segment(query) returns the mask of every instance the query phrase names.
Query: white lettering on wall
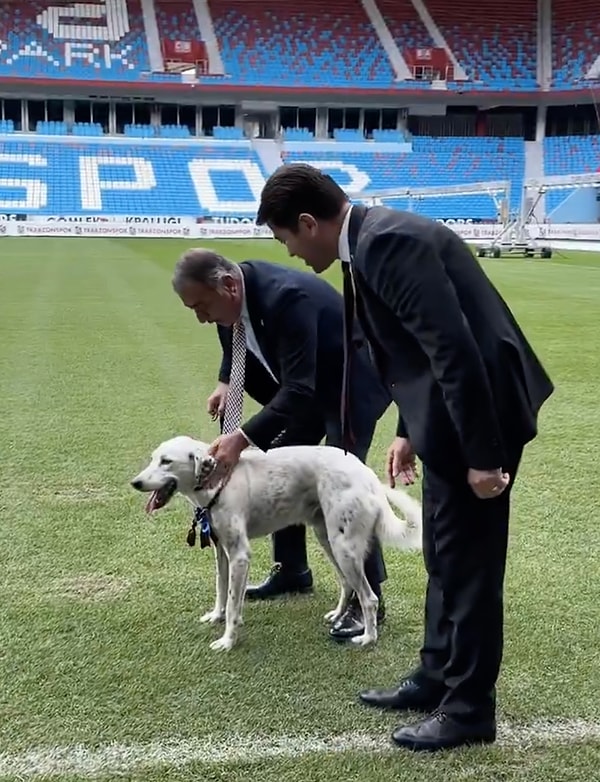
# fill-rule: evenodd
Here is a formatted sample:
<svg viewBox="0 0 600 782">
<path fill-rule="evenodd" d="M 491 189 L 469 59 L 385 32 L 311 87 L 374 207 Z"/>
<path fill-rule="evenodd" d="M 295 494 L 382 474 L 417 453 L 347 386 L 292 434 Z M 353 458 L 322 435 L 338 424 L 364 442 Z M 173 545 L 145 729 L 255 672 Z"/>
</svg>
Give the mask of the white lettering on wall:
<svg viewBox="0 0 600 782">
<path fill-rule="evenodd" d="M 152 191 L 157 185 L 153 167 L 150 161 L 144 158 L 123 157 L 100 155 L 95 156 L 83 156 L 79 158 L 81 203 L 83 210 L 103 210 L 102 195 L 103 191 Z M 134 171 L 134 180 L 101 179 L 100 170 L 102 166 L 121 166 Z"/>
<path fill-rule="evenodd" d="M 111 53 L 109 44 L 97 45 L 87 42 L 66 42 L 64 47 L 65 53 L 65 66 L 70 68 L 75 60 L 81 61 L 86 65 L 99 67 L 102 65 L 107 68 L 111 68 Z"/>
<path fill-rule="evenodd" d="M 9 210 L 32 209 L 41 209 L 47 206 L 48 187 L 46 183 L 37 179 L 28 179 L 17 176 L 0 178 L 0 189 L 23 189 L 25 193 L 25 198 L 9 199 L 0 198 L 0 209 Z M 46 168 L 48 164 L 47 159 L 40 155 L 0 153 L 0 164 L 24 164 L 34 167 Z"/>
<path fill-rule="evenodd" d="M 350 179 L 349 183 L 341 185 L 346 192 L 354 193 L 358 193 L 365 189 L 370 184 L 371 180 L 367 173 L 361 170 L 355 165 L 333 160 L 311 160 L 309 165 L 322 170 L 331 170 L 342 171 L 347 174 Z"/>
<path fill-rule="evenodd" d="M 66 6 L 50 6 L 37 16 L 36 20 L 39 25 L 56 39 L 87 40 L 106 42 L 110 41 L 117 42 L 130 30 L 126 0 L 104 0 L 97 3 L 76 3 Z M 90 20 L 90 24 L 82 24 L 81 20 Z"/>
<path fill-rule="evenodd" d="M 61 62 L 53 56 L 40 44 L 35 42 L 31 42 L 23 46 L 4 59 L 4 62 L 9 65 L 13 64 L 23 57 L 30 58 L 36 58 L 45 60 L 56 67 L 60 67 Z M 9 45 L 5 42 L 0 42 L 0 52 L 4 53 L 9 51 Z"/>
<path fill-rule="evenodd" d="M 198 158 L 189 162 L 188 166 L 199 204 L 212 212 L 231 212 L 235 213 L 252 211 L 256 211 L 265 182 L 264 177 L 258 165 L 254 161 L 239 159 L 208 159 Z M 245 176 L 254 200 L 250 201 L 239 201 L 220 200 L 211 179 L 210 171 L 221 171 L 242 172 Z"/>
</svg>

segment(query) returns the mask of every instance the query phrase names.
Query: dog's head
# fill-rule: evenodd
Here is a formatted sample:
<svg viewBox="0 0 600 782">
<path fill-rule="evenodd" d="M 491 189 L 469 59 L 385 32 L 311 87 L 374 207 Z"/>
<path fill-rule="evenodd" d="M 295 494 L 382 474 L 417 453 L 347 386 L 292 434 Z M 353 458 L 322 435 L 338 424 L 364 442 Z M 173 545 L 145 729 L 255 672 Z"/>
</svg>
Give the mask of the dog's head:
<svg viewBox="0 0 600 782">
<path fill-rule="evenodd" d="M 177 491 L 186 494 L 203 485 L 216 468 L 216 460 L 208 454 L 207 444 L 187 436 L 178 436 L 162 443 L 153 452 L 148 466 L 137 475 L 131 482 L 132 487 L 140 492 L 151 493 L 145 510 L 150 513 L 165 507 Z"/>
</svg>

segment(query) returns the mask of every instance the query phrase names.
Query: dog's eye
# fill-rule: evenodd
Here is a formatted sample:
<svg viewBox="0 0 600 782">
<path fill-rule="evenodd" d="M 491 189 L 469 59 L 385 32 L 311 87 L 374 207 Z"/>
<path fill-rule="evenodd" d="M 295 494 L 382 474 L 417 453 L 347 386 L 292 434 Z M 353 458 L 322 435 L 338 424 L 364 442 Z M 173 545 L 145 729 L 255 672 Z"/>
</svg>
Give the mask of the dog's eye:
<svg viewBox="0 0 600 782">
<path fill-rule="evenodd" d="M 160 466 L 168 466 L 172 464 L 172 460 L 164 457 L 160 459 Z"/>
</svg>

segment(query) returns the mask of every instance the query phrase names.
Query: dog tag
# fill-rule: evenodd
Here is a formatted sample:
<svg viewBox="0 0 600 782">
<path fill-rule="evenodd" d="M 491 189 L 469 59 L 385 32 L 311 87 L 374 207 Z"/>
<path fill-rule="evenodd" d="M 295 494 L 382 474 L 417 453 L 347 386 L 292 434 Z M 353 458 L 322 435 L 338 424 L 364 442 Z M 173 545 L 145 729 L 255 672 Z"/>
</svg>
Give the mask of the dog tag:
<svg viewBox="0 0 600 782">
<path fill-rule="evenodd" d="M 208 508 L 195 508 L 194 517 L 191 528 L 188 533 L 187 540 L 188 545 L 193 546 L 195 545 L 197 535 L 196 530 L 199 525 L 200 529 L 200 542 L 201 548 L 210 547 L 212 538 L 211 529 L 211 523 L 210 512 Z"/>
<path fill-rule="evenodd" d="M 196 529 L 198 524 L 202 524 L 205 512 L 203 508 L 195 508 L 194 515 L 191 527 L 187 535 L 187 544 L 191 547 L 195 546 L 197 536 Z"/>
<path fill-rule="evenodd" d="M 211 526 L 210 513 L 206 508 L 202 514 L 200 524 L 200 542 L 201 548 L 210 547 L 211 543 Z"/>
</svg>

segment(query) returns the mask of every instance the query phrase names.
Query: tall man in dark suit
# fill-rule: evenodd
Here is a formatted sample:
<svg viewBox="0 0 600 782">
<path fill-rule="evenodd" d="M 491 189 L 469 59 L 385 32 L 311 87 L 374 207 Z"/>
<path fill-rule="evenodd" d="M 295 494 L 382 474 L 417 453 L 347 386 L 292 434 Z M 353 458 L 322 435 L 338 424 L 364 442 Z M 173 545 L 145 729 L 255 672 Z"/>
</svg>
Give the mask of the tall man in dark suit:
<svg viewBox="0 0 600 782">
<path fill-rule="evenodd" d="M 326 436 L 326 444 L 341 447 L 340 405 L 344 364 L 343 317 L 343 299 L 331 285 L 307 273 L 260 261 L 246 261 L 236 264 L 209 250 L 193 249 L 185 252 L 176 267 L 172 284 L 185 305 L 194 311 L 199 322 L 216 323 L 223 353 L 217 389 L 208 400 L 209 411 L 214 417 L 225 412 L 232 366 L 232 337 L 234 324 L 243 324 L 245 335 L 244 388 L 263 408 L 233 432 L 221 435 L 210 448 L 222 469 L 229 470 L 236 464 L 243 449 L 251 444 L 263 450 L 282 445 L 316 445 Z M 390 394 L 380 381 L 357 327 L 353 340 L 357 352 L 351 375 L 357 392 L 353 399 L 354 441 L 348 449 L 365 462 L 377 422 L 392 400 Z M 306 592 L 312 589 L 312 575 L 307 564 L 305 526 L 293 525 L 273 535 L 275 567 L 269 577 L 261 586 L 248 588 L 247 596 L 253 599 L 277 596 L 286 592 Z M 383 621 L 385 611 L 380 586 L 387 576 L 379 541 L 375 540 L 365 564 L 365 572 L 371 586 L 380 599 L 379 622 Z M 331 638 L 343 641 L 363 632 L 361 608 L 355 596 L 344 615 L 330 630 Z"/>
<path fill-rule="evenodd" d="M 330 177 L 310 166 L 299 164 L 280 167 L 264 186 L 257 222 L 269 225 L 278 240 L 319 274 L 340 258 L 344 275 L 344 294 L 350 319 L 354 307 L 375 355 L 377 366 L 400 411 L 396 437 L 388 453 L 388 474 L 392 486 L 399 475 L 408 483 L 414 476 L 415 453 L 423 463 L 424 555 L 428 578 L 425 612 L 425 634 L 418 667 L 391 690 L 368 690 L 359 696 L 365 704 L 387 708 L 431 711 L 425 720 L 393 731 L 394 742 L 408 748 L 433 750 L 496 739 L 495 690 L 503 650 L 503 586 L 508 538 L 510 493 L 525 444 L 537 435 L 537 414 L 554 387 L 508 308 L 464 242 L 446 226 L 420 216 L 383 207 L 351 206 L 346 195 Z M 350 399 L 358 392 L 350 385 Z"/>
</svg>

